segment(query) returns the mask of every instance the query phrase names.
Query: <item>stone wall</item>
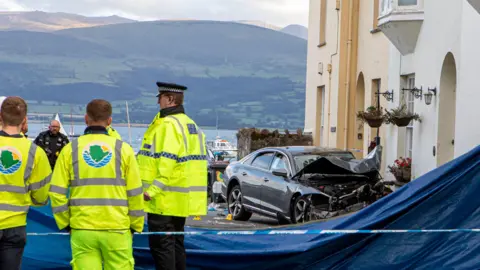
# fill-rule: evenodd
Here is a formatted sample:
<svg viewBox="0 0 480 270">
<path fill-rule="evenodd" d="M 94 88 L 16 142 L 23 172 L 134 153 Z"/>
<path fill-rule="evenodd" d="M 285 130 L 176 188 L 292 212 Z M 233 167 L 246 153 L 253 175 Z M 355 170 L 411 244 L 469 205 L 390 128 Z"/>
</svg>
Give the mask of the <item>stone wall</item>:
<svg viewBox="0 0 480 270">
<path fill-rule="evenodd" d="M 242 128 L 237 133 L 237 137 L 238 159 L 239 160 L 247 155 L 252 152 L 265 147 L 292 146 L 308 146 L 313 145 L 313 139 L 311 135 L 307 135 L 303 134 L 301 129 L 297 129 L 296 133 L 291 133 L 287 130 L 281 133 L 277 130 L 273 131 L 270 131 L 266 129 L 261 130 L 253 128 Z"/>
</svg>

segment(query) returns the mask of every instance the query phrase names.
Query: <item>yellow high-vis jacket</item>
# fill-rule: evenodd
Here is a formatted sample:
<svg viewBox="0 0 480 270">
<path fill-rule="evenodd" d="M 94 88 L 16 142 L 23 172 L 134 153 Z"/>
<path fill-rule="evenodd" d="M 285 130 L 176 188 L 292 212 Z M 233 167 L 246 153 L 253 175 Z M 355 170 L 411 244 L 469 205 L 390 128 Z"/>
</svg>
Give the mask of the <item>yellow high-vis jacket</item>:
<svg viewBox="0 0 480 270">
<path fill-rule="evenodd" d="M 112 136 L 117 139 L 120 140 L 122 140 L 122 138 L 120 134 L 113 128 L 110 126 L 107 127 L 108 135 Z"/>
<path fill-rule="evenodd" d="M 106 129 L 94 130 L 90 132 L 88 127 L 86 134 L 71 142 L 63 148 L 57 160 L 52 178 L 52 184 L 49 192 L 53 211 L 56 222 L 60 230 L 69 227 L 73 229 L 96 230 L 122 230 L 131 229 L 139 232 L 143 231 L 144 221 L 144 209 L 142 185 L 133 149 L 127 144 L 108 135 Z"/>
<path fill-rule="evenodd" d="M 44 150 L 38 147 L 20 134 L 16 135 L 9 135 L 0 131 L 0 230 L 16 227 L 25 226 L 27 222 L 27 213 L 30 206 L 42 206 L 48 204 L 48 191 L 50 186 L 51 174 L 51 170 L 48 159 Z"/>
<path fill-rule="evenodd" d="M 146 202 L 145 212 L 162 215 L 185 217 L 192 215 L 207 215 L 207 169 L 208 165 L 205 145 L 205 136 L 192 119 L 183 113 L 179 113 L 161 118 L 157 115 L 145 134 L 137 159 L 145 191 L 153 200 Z"/>
</svg>

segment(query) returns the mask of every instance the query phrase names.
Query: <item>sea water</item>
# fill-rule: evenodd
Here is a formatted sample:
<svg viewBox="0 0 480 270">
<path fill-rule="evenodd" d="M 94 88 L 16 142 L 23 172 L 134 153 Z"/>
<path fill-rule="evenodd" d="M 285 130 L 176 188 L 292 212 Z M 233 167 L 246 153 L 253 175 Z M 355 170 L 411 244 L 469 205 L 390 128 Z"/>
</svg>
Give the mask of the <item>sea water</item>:
<svg viewBox="0 0 480 270">
<path fill-rule="evenodd" d="M 137 153 L 140 148 L 143 137 L 147 127 L 131 127 L 129 132 L 129 127 L 115 127 L 115 125 L 111 126 L 116 129 L 122 137 L 123 141 L 124 141 L 132 145 L 133 148 Z M 236 130 L 224 130 L 206 129 L 202 129 L 206 136 L 206 140 L 215 140 L 217 136 L 230 142 L 234 145 L 237 145 Z M 46 128 L 43 124 L 29 123 L 29 130 L 27 134 L 30 138 L 36 138 L 41 131 Z M 86 127 L 85 125 L 74 124 L 73 126 L 67 124 L 63 126 L 66 132 L 70 133 L 73 131 L 74 134 L 79 135 L 83 134 Z"/>
</svg>

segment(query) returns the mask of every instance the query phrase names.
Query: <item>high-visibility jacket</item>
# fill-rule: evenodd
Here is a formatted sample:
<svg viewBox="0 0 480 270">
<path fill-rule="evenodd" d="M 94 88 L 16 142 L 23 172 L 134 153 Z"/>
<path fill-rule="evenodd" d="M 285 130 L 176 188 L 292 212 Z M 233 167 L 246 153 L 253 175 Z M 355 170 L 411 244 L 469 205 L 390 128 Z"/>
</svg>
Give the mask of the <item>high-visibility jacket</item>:
<svg viewBox="0 0 480 270">
<path fill-rule="evenodd" d="M 115 230 L 132 229 L 138 232 L 143 231 L 144 221 L 144 210 L 142 185 L 133 149 L 128 144 L 107 135 L 105 128 L 102 133 L 96 132 L 81 136 L 64 147 L 59 155 L 52 178 L 52 184 L 49 192 L 53 211 L 56 222 L 60 230 L 69 227 L 73 229 L 98 230 Z M 69 197 L 66 196 L 70 188 Z"/>
<path fill-rule="evenodd" d="M 186 217 L 190 215 L 207 215 L 207 167 L 208 167 L 205 144 L 205 136 L 193 120 L 183 113 L 179 113 L 161 118 L 157 115 L 145 133 L 142 145 L 137 157 L 144 186 L 144 190 L 153 200 L 146 202 L 145 211 L 150 213 L 171 216 Z"/>
<path fill-rule="evenodd" d="M 119 140 L 122 140 L 122 138 L 120 134 L 113 128 L 110 126 L 107 127 L 108 135 L 109 135 Z"/>
<path fill-rule="evenodd" d="M 27 213 L 30 205 L 37 206 L 47 205 L 48 200 L 48 190 L 50 185 L 51 171 L 47 156 L 43 150 L 21 135 L 8 135 L 2 132 L 0 135 L 0 230 L 10 228 L 22 226 L 26 226 Z"/>
</svg>

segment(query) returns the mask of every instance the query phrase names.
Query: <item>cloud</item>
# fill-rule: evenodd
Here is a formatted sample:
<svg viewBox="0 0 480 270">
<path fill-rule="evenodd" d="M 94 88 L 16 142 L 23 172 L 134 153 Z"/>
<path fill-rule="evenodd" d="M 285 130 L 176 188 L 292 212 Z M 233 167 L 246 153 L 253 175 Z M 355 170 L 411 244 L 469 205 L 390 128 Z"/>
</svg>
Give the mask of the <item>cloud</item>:
<svg viewBox="0 0 480 270">
<path fill-rule="evenodd" d="M 306 26 L 308 22 L 308 0 L 134 0 L 77 0 L 73 1 L 61 0 L 0 0 L 0 2 L 6 2 L 4 9 L 11 10 L 26 10 L 40 10 L 50 12 L 62 12 L 75 13 L 90 16 L 94 16 L 117 15 L 139 20 L 170 19 L 227 20 L 255 20 L 262 21 L 281 26 L 285 26 L 289 24 L 301 24 Z M 2 4 L 0 4 L 0 10 L 2 10 Z"/>
<path fill-rule="evenodd" d="M 23 11 L 27 10 L 27 9 L 16 1 L 14 0 L 1 0 L 0 3 L 0 12 L 3 11 Z"/>
</svg>

